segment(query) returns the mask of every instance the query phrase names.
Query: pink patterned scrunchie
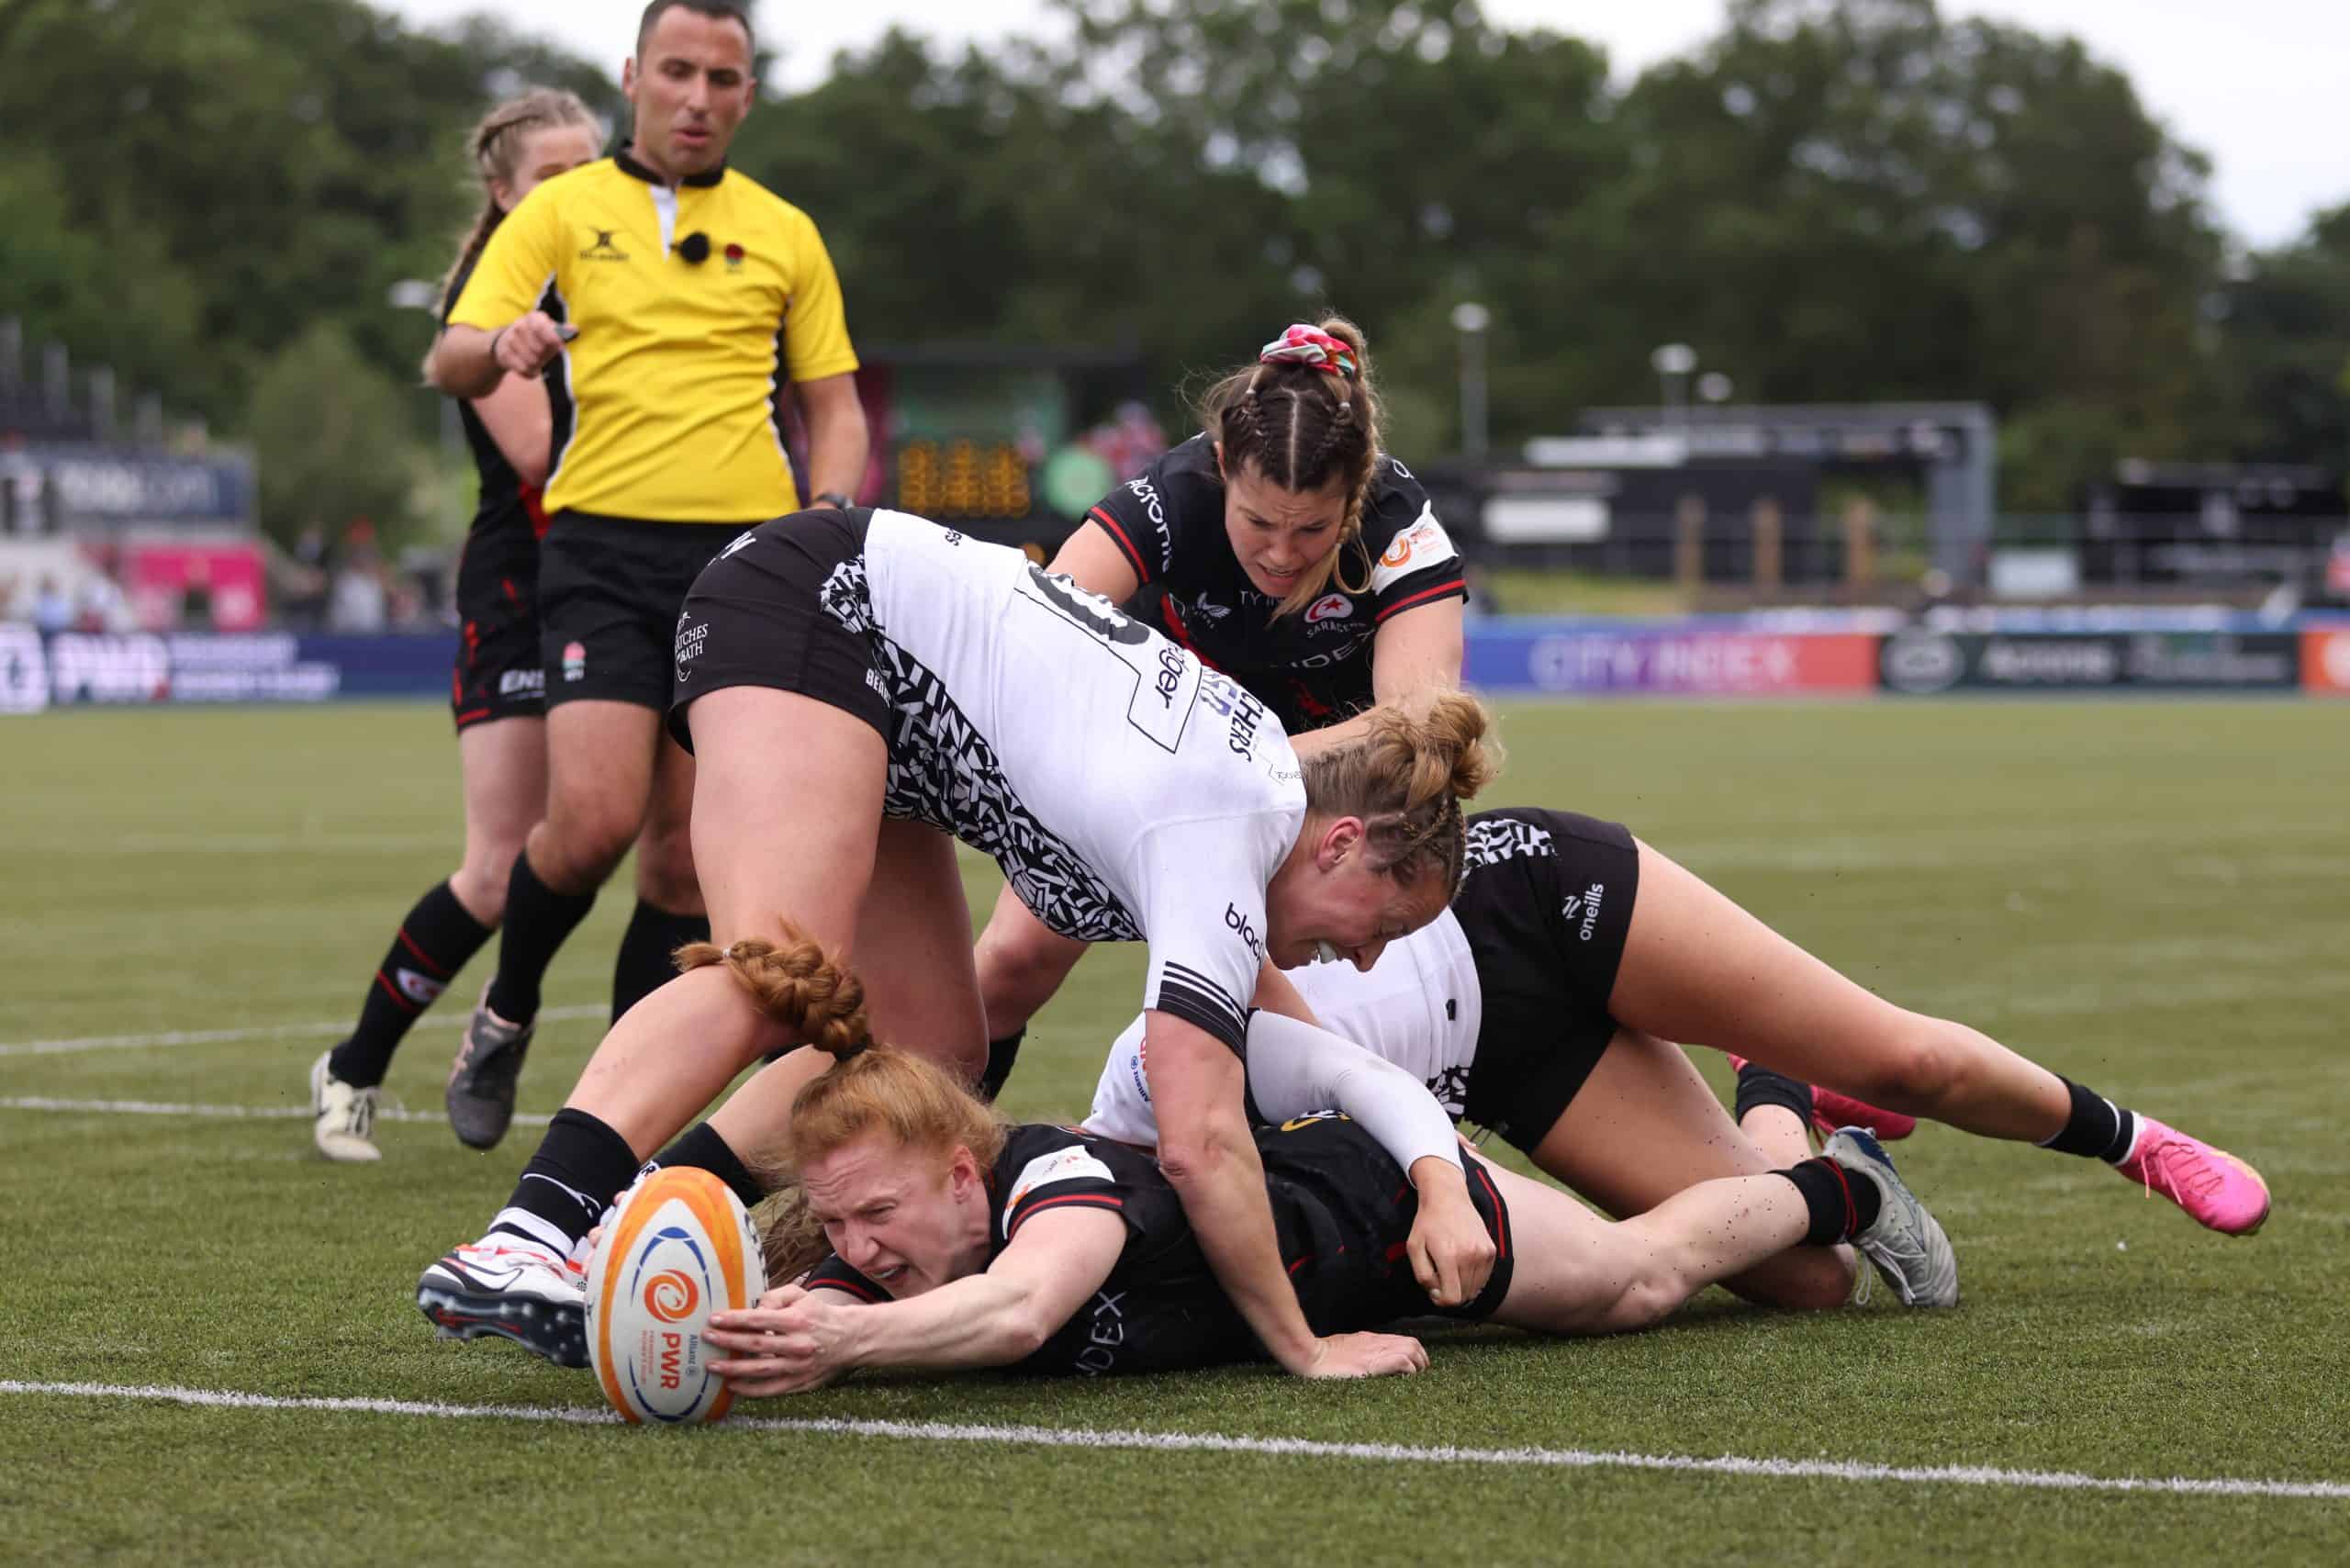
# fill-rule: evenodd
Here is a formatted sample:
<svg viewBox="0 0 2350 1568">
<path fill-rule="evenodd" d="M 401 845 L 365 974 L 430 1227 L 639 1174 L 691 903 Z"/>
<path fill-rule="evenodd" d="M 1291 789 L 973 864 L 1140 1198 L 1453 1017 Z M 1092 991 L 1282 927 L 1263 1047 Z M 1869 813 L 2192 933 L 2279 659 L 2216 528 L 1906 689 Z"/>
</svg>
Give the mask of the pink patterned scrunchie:
<svg viewBox="0 0 2350 1568">
<path fill-rule="evenodd" d="M 1260 363 L 1307 364 L 1326 374 L 1351 377 L 1359 371 L 1352 349 L 1342 341 L 1305 324 L 1292 324 L 1281 336 L 1264 345 L 1260 352 Z"/>
</svg>

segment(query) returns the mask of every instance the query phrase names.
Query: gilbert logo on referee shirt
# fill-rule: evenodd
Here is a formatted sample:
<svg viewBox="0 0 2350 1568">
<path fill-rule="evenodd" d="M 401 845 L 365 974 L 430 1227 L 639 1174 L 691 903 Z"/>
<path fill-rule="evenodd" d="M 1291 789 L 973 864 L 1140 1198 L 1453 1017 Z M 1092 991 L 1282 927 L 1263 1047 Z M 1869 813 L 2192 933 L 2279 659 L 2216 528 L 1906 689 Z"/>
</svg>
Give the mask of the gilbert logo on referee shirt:
<svg viewBox="0 0 2350 1568">
<path fill-rule="evenodd" d="M 628 253 L 619 249 L 616 243 L 617 230 L 609 230 L 589 227 L 584 230 L 589 238 L 589 243 L 580 253 L 581 259 L 590 260 L 624 262 L 629 260 Z"/>
</svg>

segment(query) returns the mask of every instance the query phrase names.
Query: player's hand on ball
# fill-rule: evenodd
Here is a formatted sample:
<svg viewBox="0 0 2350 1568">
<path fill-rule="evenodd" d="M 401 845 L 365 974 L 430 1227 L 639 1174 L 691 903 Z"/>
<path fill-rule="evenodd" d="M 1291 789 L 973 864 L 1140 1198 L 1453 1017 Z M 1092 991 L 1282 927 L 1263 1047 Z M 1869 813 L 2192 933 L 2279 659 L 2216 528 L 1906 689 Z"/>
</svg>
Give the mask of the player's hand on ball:
<svg viewBox="0 0 2350 1568">
<path fill-rule="evenodd" d="M 707 1337 L 710 1342 L 730 1352 L 730 1359 L 711 1365 L 743 1397 L 814 1391 L 852 1369 L 848 1340 L 857 1307 L 840 1301 L 834 1293 L 812 1293 L 789 1283 L 767 1291 L 754 1307 L 713 1315 Z"/>
<path fill-rule="evenodd" d="M 1497 1257 L 1496 1247 L 1470 1199 L 1461 1171 L 1449 1162 L 1431 1159 L 1416 1162 L 1412 1174 L 1419 1192 L 1418 1212 L 1407 1242 L 1407 1252 L 1416 1282 L 1438 1307 L 1458 1307 L 1474 1299 L 1485 1288 Z"/>
<path fill-rule="evenodd" d="M 1427 1352 L 1419 1341 L 1410 1337 L 1378 1333 L 1351 1333 L 1327 1337 L 1318 1341 L 1314 1360 L 1300 1374 L 1311 1378 L 1356 1378 L 1414 1373 L 1427 1369 Z"/>
<path fill-rule="evenodd" d="M 499 330 L 494 339 L 495 360 L 503 371 L 534 379 L 555 358 L 569 337 L 546 313 L 534 310 Z"/>
</svg>

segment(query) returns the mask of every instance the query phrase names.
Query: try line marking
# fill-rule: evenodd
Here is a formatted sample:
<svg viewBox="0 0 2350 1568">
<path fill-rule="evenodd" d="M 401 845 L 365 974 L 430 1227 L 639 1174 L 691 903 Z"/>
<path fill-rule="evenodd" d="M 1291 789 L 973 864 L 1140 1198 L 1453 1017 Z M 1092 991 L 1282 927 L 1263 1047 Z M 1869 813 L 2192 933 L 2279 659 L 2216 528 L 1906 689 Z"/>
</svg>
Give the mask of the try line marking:
<svg viewBox="0 0 2350 1568">
<path fill-rule="evenodd" d="M 1022 1447 L 1233 1453 L 1400 1463 L 1454 1463 L 1572 1469 L 1619 1469 L 1758 1477 L 1962 1485 L 2063 1491 L 2350 1499 L 2350 1484 L 2194 1477 L 2140 1478 L 1966 1466 L 1892 1466 L 1834 1461 L 1677 1456 L 1546 1448 L 1494 1449 L 1331 1442 L 1306 1439 L 1028 1426 L 828 1418 L 735 1417 L 722 1424 L 729 1429 L 923 1441 L 959 1441 Z M 591 1426 L 620 1425 L 616 1413 L 591 1407 L 476 1406 L 370 1398 L 286 1397 L 182 1387 L 0 1380 L 0 1394 L 163 1402 L 185 1406 L 250 1410 L 297 1410 L 441 1418 L 511 1420 Z"/>
<path fill-rule="evenodd" d="M 349 1033 L 353 1018 L 347 1016 L 337 1020 L 250 1026 L 225 1029 L 91 1036 L 0 1044 L 0 1058 L 70 1054 L 102 1050 L 161 1048 L 261 1039 L 336 1036 Z M 609 1015 L 608 1006 L 582 1004 L 542 1010 L 538 1022 L 560 1022 Z M 465 1016 L 447 1015 L 420 1021 L 416 1027 L 463 1028 L 469 1020 Z"/>
<path fill-rule="evenodd" d="M 216 1103 L 186 1103 L 121 1100 L 80 1099 L 29 1096 L 0 1096 L 0 1110 L 73 1114 L 148 1115 L 221 1119 L 309 1119 L 315 1113 L 306 1104 L 264 1107 Z M 444 1114 L 397 1107 L 378 1106 L 372 1119 L 382 1122 L 438 1124 L 446 1120 Z M 514 1125 L 545 1126 L 552 1121 L 548 1114 L 522 1114 L 512 1117 Z"/>
</svg>

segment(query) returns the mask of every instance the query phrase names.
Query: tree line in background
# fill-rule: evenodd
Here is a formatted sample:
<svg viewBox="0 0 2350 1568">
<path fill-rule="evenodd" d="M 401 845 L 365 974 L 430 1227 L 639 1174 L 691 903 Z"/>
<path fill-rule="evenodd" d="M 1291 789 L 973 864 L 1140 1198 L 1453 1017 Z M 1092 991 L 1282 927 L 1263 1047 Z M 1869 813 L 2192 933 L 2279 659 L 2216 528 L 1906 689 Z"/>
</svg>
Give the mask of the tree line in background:
<svg viewBox="0 0 2350 1568">
<path fill-rule="evenodd" d="M 1930 0 L 1733 0 L 1724 30 L 1695 50 L 1614 86 L 1599 50 L 1573 37 L 1498 28 L 1469 0 L 1053 0 L 1072 25 L 1066 45 L 1020 40 L 954 55 L 902 32 L 841 60 L 820 87 L 764 101 L 744 126 L 733 162 L 815 216 L 830 241 L 861 342 L 1136 346 L 1174 417 L 1186 375 L 1235 362 L 1286 320 L 1332 307 L 1371 330 L 1403 452 L 1433 455 L 1457 447 L 1455 305 L 1486 305 L 1494 442 L 1563 429 L 1583 406 L 1653 401 L 1655 345 L 1687 342 L 1750 402 L 1983 399 L 2002 418 L 2002 503 L 2009 510 L 2065 510 L 2121 456 L 2343 464 L 2350 453 L 2350 206 L 2329 211 L 2290 245 L 2249 254 L 2232 246 L 2208 208 L 2209 163 L 2147 113 L 2126 77 L 2071 39 L 1941 13 Z M 618 124 L 612 61 L 589 64 L 483 17 L 443 36 L 413 31 L 355 0 L 0 0 L 0 311 L 258 447 L 266 522 L 283 534 L 319 510 L 398 518 L 411 487 L 425 318 L 386 303 L 396 281 L 438 277 L 475 203 L 462 139 L 486 104 L 528 82 L 570 86 Z"/>
</svg>

